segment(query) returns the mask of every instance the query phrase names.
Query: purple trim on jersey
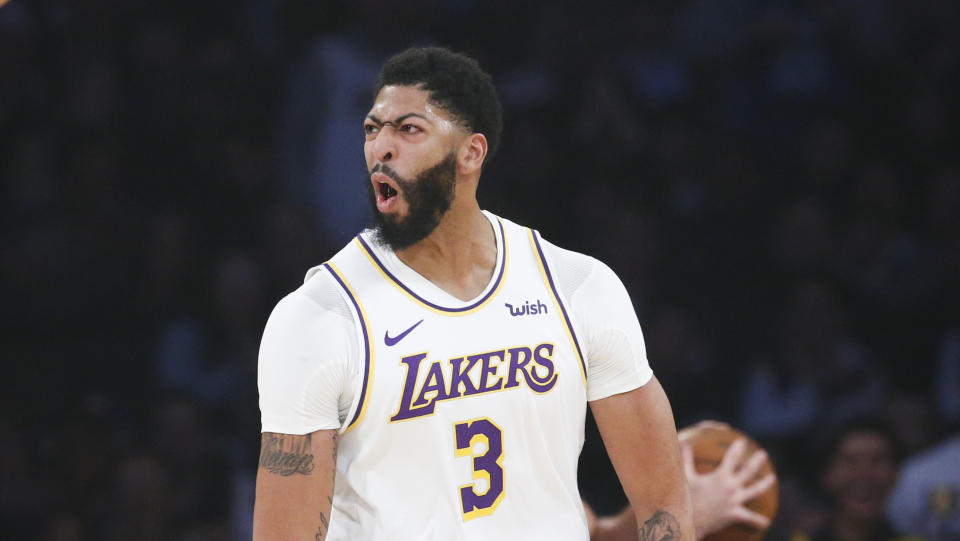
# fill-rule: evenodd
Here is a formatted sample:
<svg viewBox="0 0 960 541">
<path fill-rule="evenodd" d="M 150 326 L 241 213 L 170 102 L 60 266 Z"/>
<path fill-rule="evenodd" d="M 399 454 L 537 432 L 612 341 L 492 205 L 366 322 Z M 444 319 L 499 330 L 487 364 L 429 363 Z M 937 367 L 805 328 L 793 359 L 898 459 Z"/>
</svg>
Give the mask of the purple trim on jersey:
<svg viewBox="0 0 960 541">
<path fill-rule="evenodd" d="M 347 426 L 348 427 L 354 424 L 358 419 L 363 410 L 364 402 L 366 397 L 370 365 L 370 341 L 367 332 L 367 327 L 361 310 L 357 300 L 353 296 L 350 290 L 341 278 L 328 263 L 324 263 L 324 266 L 336 280 L 344 290 L 354 307 L 360 321 L 364 342 L 364 373 L 362 386 L 362 390 L 354 416 Z"/>
<path fill-rule="evenodd" d="M 357 238 L 370 257 L 375 262 L 382 272 L 392 280 L 397 285 L 415 299 L 427 306 L 440 311 L 455 313 L 465 312 L 473 309 L 484 303 L 493 293 L 497 291 L 503 276 L 506 265 L 506 245 L 505 240 L 501 240 L 500 268 L 499 272 L 493 285 L 485 296 L 469 306 L 458 308 L 453 308 L 441 306 L 433 303 L 416 294 L 413 290 L 408 287 L 392 274 L 376 255 L 374 251 L 359 234 Z M 498 217 L 498 224 L 500 228 L 501 239 L 505 239 L 504 227 Z"/>
<path fill-rule="evenodd" d="M 575 332 L 563 303 L 559 294 L 539 241 L 539 233 L 536 231 L 532 231 L 534 240 L 540 260 L 548 280 L 550 287 L 560 309 L 577 351 L 578 356 L 583 370 L 584 377 L 586 377 L 587 371 L 583 355 Z"/>
</svg>

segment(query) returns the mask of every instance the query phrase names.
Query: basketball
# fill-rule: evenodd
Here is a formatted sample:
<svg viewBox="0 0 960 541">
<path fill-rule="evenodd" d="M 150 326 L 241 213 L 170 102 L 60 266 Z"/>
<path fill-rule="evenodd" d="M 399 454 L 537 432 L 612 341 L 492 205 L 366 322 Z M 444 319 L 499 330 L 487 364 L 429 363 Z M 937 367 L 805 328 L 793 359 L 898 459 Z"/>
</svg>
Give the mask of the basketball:
<svg viewBox="0 0 960 541">
<path fill-rule="evenodd" d="M 739 431 L 728 426 L 714 423 L 696 425 L 681 432 L 681 442 L 692 446 L 695 470 L 699 473 L 706 473 L 715 469 L 720 463 L 725 453 L 732 443 L 741 437 L 747 441 L 746 453 L 738 466 L 742 465 L 760 447 L 755 441 Z M 746 524 L 733 524 L 704 538 L 704 541 L 758 541 L 764 537 L 766 529 L 761 530 Z M 775 483 L 760 495 L 746 503 L 746 507 L 769 518 L 772 523 L 777 510 L 779 490 L 779 484 Z M 761 469 L 753 478 L 754 482 L 774 471 L 773 467 L 768 458 Z"/>
</svg>

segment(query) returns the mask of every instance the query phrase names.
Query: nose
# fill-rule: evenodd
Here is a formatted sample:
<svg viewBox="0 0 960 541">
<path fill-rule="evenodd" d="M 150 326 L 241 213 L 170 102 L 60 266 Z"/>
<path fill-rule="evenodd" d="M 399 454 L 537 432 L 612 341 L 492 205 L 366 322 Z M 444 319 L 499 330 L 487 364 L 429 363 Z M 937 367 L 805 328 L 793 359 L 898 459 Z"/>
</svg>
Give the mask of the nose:
<svg viewBox="0 0 960 541">
<path fill-rule="evenodd" d="M 384 163 L 388 162 L 396 158 L 398 149 L 395 130 L 388 124 L 384 124 L 374 138 L 369 144 L 374 160 Z"/>
</svg>

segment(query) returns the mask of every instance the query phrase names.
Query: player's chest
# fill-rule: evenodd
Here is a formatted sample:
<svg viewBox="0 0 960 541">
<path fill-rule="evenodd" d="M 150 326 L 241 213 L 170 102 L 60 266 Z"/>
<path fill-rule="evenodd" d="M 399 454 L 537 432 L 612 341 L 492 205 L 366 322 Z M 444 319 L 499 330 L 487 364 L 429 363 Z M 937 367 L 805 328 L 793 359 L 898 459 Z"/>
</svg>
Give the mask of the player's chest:
<svg viewBox="0 0 960 541">
<path fill-rule="evenodd" d="M 525 403 L 534 396 L 549 402 L 553 393 L 567 386 L 581 385 L 580 362 L 559 305 L 544 287 L 512 287 L 508 284 L 487 303 L 465 314 L 442 313 L 422 304 L 384 294 L 375 304 L 379 306 L 369 325 L 371 348 L 371 393 L 389 412 L 390 421 L 400 421 L 433 414 L 439 409 L 457 408 L 480 401 L 496 393 L 498 404 Z"/>
</svg>

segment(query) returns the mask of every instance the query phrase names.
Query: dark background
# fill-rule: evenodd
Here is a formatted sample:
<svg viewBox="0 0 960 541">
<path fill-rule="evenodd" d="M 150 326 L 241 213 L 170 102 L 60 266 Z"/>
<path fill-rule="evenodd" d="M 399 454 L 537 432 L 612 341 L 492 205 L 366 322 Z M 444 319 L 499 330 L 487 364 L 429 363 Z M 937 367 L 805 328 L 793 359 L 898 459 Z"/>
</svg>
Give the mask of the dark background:
<svg viewBox="0 0 960 541">
<path fill-rule="evenodd" d="M 954 1 L 734 0 L 563 3 L 486 0 L 380 2 L 297 0 L 150 2 L 139 0 L 15 0 L 0 9 L 0 306 L 5 383 L 0 401 L 0 532 L 19 539 L 247 539 L 259 435 L 255 366 L 259 338 L 272 306 L 365 224 L 361 123 L 377 68 L 388 55 L 412 45 L 441 44 L 472 55 L 493 75 L 506 110 L 502 151 L 484 172 L 479 196 L 483 207 L 540 230 L 548 240 L 607 261 L 628 286 L 643 325 L 651 364 L 670 396 L 680 427 L 704 418 L 723 419 L 747 431 L 770 449 L 781 476 L 781 511 L 773 539 L 823 505 L 814 474 L 822 435 L 848 418 L 865 414 L 886 418 L 912 453 L 942 438 L 959 420 L 960 174 L 956 96 L 960 95 L 960 11 Z M 589 431 L 580 473 L 584 495 L 604 512 L 622 504 L 594 432 Z"/>
</svg>

